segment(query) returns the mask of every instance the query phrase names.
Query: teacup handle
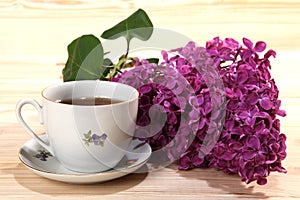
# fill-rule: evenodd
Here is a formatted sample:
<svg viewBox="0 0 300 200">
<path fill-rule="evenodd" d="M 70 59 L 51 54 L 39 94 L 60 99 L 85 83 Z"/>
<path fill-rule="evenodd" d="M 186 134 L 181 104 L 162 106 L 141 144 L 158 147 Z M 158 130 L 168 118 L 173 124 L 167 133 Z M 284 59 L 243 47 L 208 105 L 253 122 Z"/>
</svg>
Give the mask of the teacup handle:
<svg viewBox="0 0 300 200">
<path fill-rule="evenodd" d="M 54 154 L 50 145 L 43 141 L 40 137 L 36 135 L 33 131 L 27 124 L 24 120 L 21 113 L 22 107 L 27 104 L 29 104 L 33 105 L 36 109 L 38 111 L 40 120 L 40 124 L 43 124 L 43 120 L 42 107 L 36 100 L 29 98 L 25 98 L 27 99 L 23 99 L 17 104 L 16 109 L 16 115 L 18 120 L 28 134 L 37 142 L 43 147 L 47 150 L 53 155 L 55 155 Z"/>
</svg>

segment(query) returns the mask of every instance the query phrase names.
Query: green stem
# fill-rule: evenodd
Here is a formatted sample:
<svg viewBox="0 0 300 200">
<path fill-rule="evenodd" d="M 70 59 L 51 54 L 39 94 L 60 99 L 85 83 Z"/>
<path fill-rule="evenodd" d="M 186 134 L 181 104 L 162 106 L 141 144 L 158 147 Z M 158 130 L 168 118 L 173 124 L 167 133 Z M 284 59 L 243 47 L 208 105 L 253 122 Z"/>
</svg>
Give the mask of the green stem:
<svg viewBox="0 0 300 200">
<path fill-rule="evenodd" d="M 127 58 L 129 53 L 129 49 L 130 41 L 129 40 L 125 40 L 127 41 L 127 47 L 126 51 L 125 58 Z"/>
</svg>

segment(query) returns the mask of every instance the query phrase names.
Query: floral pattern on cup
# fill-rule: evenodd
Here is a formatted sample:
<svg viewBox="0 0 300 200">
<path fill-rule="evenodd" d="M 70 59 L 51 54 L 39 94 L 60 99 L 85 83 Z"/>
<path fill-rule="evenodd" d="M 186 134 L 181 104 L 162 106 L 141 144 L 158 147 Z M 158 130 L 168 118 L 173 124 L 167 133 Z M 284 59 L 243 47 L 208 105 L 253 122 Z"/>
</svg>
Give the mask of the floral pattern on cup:
<svg viewBox="0 0 300 200">
<path fill-rule="evenodd" d="M 49 152 L 45 150 L 38 150 L 38 153 L 32 157 L 34 157 L 40 159 L 42 161 L 47 161 L 47 158 L 52 157 L 54 156 Z"/>
<path fill-rule="evenodd" d="M 92 134 L 91 130 L 87 131 L 89 132 L 83 134 L 85 138 L 82 140 L 86 143 L 84 144 L 88 146 L 91 144 L 92 144 L 103 147 L 104 145 L 104 143 L 107 137 L 108 136 L 104 133 L 101 135 L 96 134 Z"/>
</svg>

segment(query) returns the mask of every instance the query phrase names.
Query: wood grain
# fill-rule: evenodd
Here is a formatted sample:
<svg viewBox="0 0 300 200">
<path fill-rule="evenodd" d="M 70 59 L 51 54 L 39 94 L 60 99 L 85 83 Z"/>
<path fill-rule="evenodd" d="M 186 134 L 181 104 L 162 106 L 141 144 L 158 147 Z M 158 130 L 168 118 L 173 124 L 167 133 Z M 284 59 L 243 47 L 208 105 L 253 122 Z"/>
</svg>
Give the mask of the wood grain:
<svg viewBox="0 0 300 200">
<path fill-rule="evenodd" d="M 285 1 L 281 0 L 249 0 L 245 1 L 229 0 L 208 0 L 204 1 L 190 0 L 183 1 L 159 0 L 146 1 L 120 0 L 107 1 L 55 0 L 44 1 L 40 0 L 1 0 L 0 5 L 0 135 L 0 199 L 39 199 L 43 198 L 58 199 L 130 199 L 283 199 L 300 199 L 299 185 L 300 181 L 300 126 L 299 122 L 300 102 L 299 58 L 300 54 L 300 1 L 289 0 Z M 216 36 L 225 37 L 232 37 L 240 41 L 246 36 L 254 41 L 261 40 L 267 41 L 268 47 L 277 51 L 277 58 L 272 60 L 272 74 L 276 81 L 280 91 L 283 107 L 289 115 L 281 120 L 282 130 L 287 136 L 288 155 L 283 164 L 289 170 L 287 174 L 272 173 L 268 179 L 268 184 L 264 186 L 259 186 L 254 183 L 247 185 L 241 182 L 237 176 L 224 174 L 213 169 L 198 169 L 187 171 L 178 171 L 175 164 L 158 171 L 141 174 L 135 173 L 119 179 L 100 184 L 86 185 L 74 185 L 57 182 L 38 177 L 23 166 L 18 159 L 19 148 L 30 138 L 18 123 L 15 116 L 15 105 L 21 98 L 30 97 L 40 100 L 40 91 L 47 86 L 60 81 L 62 66 L 56 63 L 65 63 L 67 56 L 66 47 L 72 40 L 81 35 L 90 33 L 98 35 L 115 23 L 127 16 L 140 7 L 146 10 L 156 27 L 168 29 L 184 34 L 203 45 L 208 40 Z M 45 129 L 39 124 L 35 111 L 28 106 L 26 117 L 30 120 L 34 130 L 41 134 Z"/>
</svg>

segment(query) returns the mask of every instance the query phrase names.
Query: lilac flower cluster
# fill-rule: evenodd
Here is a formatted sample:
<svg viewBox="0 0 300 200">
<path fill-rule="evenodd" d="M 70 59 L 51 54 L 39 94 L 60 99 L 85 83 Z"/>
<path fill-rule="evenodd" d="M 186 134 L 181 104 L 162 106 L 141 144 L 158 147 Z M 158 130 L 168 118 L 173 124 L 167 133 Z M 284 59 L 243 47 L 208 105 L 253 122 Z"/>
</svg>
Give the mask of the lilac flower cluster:
<svg viewBox="0 0 300 200">
<path fill-rule="evenodd" d="M 236 173 L 242 177 L 242 181 L 249 183 L 256 180 L 258 184 L 266 184 L 266 178 L 271 171 L 287 172 L 281 165 L 281 161 L 286 157 L 285 135 L 280 133 L 280 124 L 275 115 L 285 116 L 285 112 L 280 109 L 281 102 L 278 98 L 278 90 L 274 80 L 271 77 L 270 71 L 271 67 L 269 59 L 270 56 L 277 56 L 273 50 L 267 51 L 262 58 L 258 54 L 264 51 L 266 47 L 265 42 L 257 42 L 254 46 L 251 41 L 245 38 L 243 40 L 244 47 L 234 40 L 229 38 L 221 40 L 217 37 L 206 43 L 206 50 L 214 60 L 218 68 L 225 87 L 227 102 L 226 116 L 224 126 L 218 141 L 211 152 L 206 156 L 204 161 L 199 166 L 199 162 L 195 164 L 189 160 L 200 144 L 194 142 L 181 158 L 179 161 L 181 169 L 187 169 L 193 167 L 204 166 L 217 168 L 227 173 Z M 194 46 L 185 46 L 179 54 L 190 59 L 195 59 L 195 57 L 189 57 L 185 52 L 193 51 Z"/>
<path fill-rule="evenodd" d="M 130 85 L 138 89 L 139 93 L 139 106 L 137 120 L 137 128 L 135 134 L 136 137 L 149 143 L 154 151 L 160 150 L 161 148 L 170 149 L 175 146 L 174 141 L 177 140 L 181 142 L 176 149 L 173 160 L 178 160 L 181 153 L 185 152 L 184 146 L 188 146 L 193 140 L 195 136 L 197 128 L 197 121 L 199 118 L 199 113 L 193 111 L 200 109 L 197 101 L 189 101 L 189 99 L 197 99 L 191 86 L 184 76 L 171 66 L 159 65 L 142 60 L 141 62 L 137 61 L 136 67 L 130 70 L 124 72 L 112 80 Z M 187 63 L 186 59 L 178 57 L 176 58 L 178 62 Z M 187 65 L 186 67 L 193 68 Z M 185 70 L 183 65 L 182 70 Z M 196 69 L 194 69 L 196 74 Z"/>
<path fill-rule="evenodd" d="M 260 41 L 255 44 L 244 37 L 242 45 L 233 39 L 229 38 L 222 40 L 217 37 L 207 42 L 206 47 L 197 47 L 194 42 L 190 42 L 184 47 L 171 51 L 178 54 L 170 58 L 167 52 L 162 52 L 164 60 L 159 66 L 144 61 L 138 62 L 136 67 L 119 75 L 114 81 L 119 81 L 133 86 L 140 91 L 139 103 L 137 135 L 151 145 L 154 151 L 163 148 L 170 160 L 179 160 L 179 169 L 188 169 L 196 167 L 207 167 L 216 168 L 224 172 L 237 174 L 247 183 L 254 181 L 261 185 L 266 184 L 268 175 L 271 171 L 286 172 L 280 163 L 286 156 L 285 134 L 280 133 L 280 123 L 276 115 L 285 116 L 285 112 L 280 109 L 281 101 L 277 99 L 279 91 L 270 73 L 271 66 L 268 58 L 277 54 L 271 49 L 261 56 L 266 47 L 266 43 Z M 152 109 L 154 105 L 160 105 L 159 109 Z"/>
</svg>

